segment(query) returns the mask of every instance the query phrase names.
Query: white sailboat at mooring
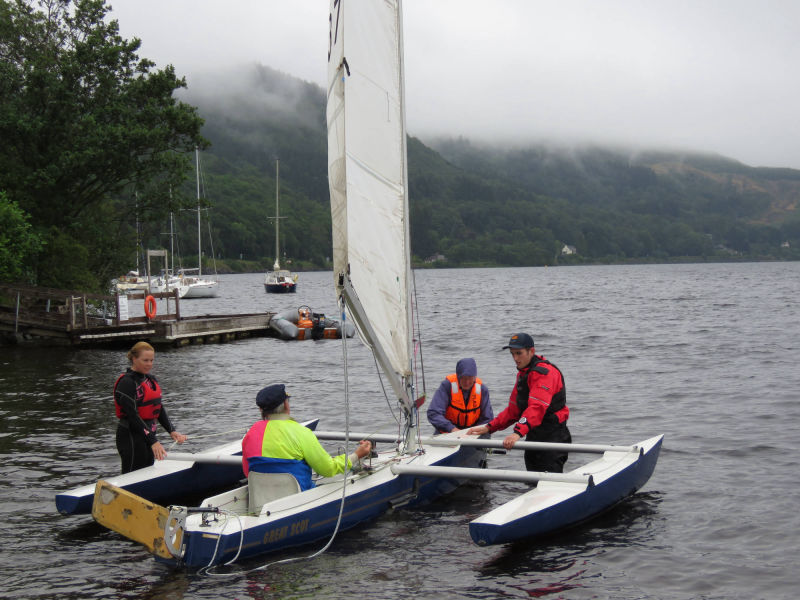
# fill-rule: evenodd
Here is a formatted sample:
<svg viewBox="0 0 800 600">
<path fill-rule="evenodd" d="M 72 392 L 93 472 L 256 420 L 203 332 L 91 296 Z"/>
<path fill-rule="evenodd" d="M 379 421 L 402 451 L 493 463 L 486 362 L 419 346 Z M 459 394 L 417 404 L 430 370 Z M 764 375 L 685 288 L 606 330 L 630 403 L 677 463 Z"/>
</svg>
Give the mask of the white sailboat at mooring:
<svg viewBox="0 0 800 600">
<path fill-rule="evenodd" d="M 197 212 L 198 268 L 181 269 L 179 274 L 181 280 L 179 285 L 186 289 L 181 291 L 181 297 L 186 299 L 197 298 L 204 298 L 217 297 L 219 290 L 219 280 L 203 275 L 202 264 L 201 202 L 201 174 L 200 167 L 199 150 L 195 148 L 196 168 Z"/>
<path fill-rule="evenodd" d="M 296 483 L 267 478 L 203 500 L 198 507 L 171 506 L 167 509 L 100 480 L 96 487 L 92 514 L 100 523 L 146 545 L 160 561 L 197 567 L 231 563 L 244 558 L 330 538 L 336 532 L 376 518 L 390 508 L 419 505 L 449 491 L 466 479 L 537 482 L 539 486 L 469 523 L 472 537 L 477 544 L 499 543 L 547 532 L 585 520 L 627 497 L 647 481 L 655 466 L 662 439 L 660 435 L 631 446 L 568 445 L 569 453 L 596 452 L 601 457 L 565 475 L 484 468 L 486 448 L 502 448 L 502 440 L 479 439 L 459 432 L 424 438 L 420 432 L 418 391 L 415 386 L 415 357 L 412 346 L 411 289 L 403 86 L 401 9 L 399 0 L 331 0 L 327 109 L 330 185 L 333 231 L 335 289 L 367 345 L 371 348 L 402 412 L 400 432 L 382 435 L 355 432 L 315 432 L 319 439 L 355 441 L 366 437 L 383 445 L 359 472 L 318 480 L 313 488 L 301 492 Z M 183 456 L 195 464 L 240 465 L 241 456 L 231 456 L 227 453 Z M 564 447 L 560 444 L 518 442 L 514 450 Z"/>
<path fill-rule="evenodd" d="M 265 291 L 268 293 L 296 293 L 298 275 L 286 269 L 282 269 L 279 262 L 279 223 L 280 219 L 279 210 L 279 160 L 276 160 L 276 188 L 275 197 L 276 201 L 275 228 L 275 260 L 272 271 L 268 271 L 265 276 Z"/>
</svg>

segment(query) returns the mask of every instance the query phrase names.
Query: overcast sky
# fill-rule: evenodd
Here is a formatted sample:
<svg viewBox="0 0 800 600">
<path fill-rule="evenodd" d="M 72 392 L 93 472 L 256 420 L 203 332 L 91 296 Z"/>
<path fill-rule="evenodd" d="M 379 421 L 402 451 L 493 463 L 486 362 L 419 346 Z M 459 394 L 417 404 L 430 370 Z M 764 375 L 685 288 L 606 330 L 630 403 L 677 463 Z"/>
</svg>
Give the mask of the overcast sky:
<svg viewBox="0 0 800 600">
<path fill-rule="evenodd" d="M 549 140 L 566 143 L 583 141 L 716 152 L 751 165 L 800 168 L 800 0 L 404 0 L 404 20 L 408 133 L 421 137 L 440 134 L 481 139 Z M 109 0 L 123 36 L 142 39 L 141 55 L 161 65 L 172 64 L 189 82 L 203 71 L 256 62 L 325 86 L 329 0 Z"/>
</svg>

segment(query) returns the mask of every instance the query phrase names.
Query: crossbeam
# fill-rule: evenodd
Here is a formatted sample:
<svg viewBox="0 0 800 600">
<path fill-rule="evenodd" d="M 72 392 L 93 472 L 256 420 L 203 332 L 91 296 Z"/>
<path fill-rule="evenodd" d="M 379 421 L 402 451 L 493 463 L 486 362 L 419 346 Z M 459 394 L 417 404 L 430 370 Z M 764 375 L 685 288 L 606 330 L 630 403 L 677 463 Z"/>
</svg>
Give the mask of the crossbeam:
<svg viewBox="0 0 800 600">
<path fill-rule="evenodd" d="M 420 466 L 397 464 L 390 466 L 392 473 L 399 475 L 417 475 L 427 477 L 470 479 L 488 481 L 510 481 L 532 483 L 543 481 L 583 484 L 589 486 L 594 486 L 592 475 L 579 475 L 525 471 L 456 467 Z"/>
<path fill-rule="evenodd" d="M 389 443 L 397 443 L 398 439 L 396 435 L 392 434 L 381 434 L 361 432 L 349 432 L 349 440 L 358 441 L 368 439 L 376 442 Z M 328 431 L 314 431 L 316 437 L 321 440 L 338 441 L 343 441 L 347 438 L 344 432 Z"/>
<path fill-rule="evenodd" d="M 171 460 L 193 462 L 209 464 L 242 465 L 242 455 L 199 453 L 196 454 L 192 453 L 168 452 L 167 460 Z"/>
<path fill-rule="evenodd" d="M 640 452 L 640 448 L 636 446 L 603 445 L 591 444 L 574 444 L 518 441 L 511 450 L 537 450 L 564 451 L 578 453 L 592 453 L 601 454 L 608 451 L 619 452 Z M 461 446 L 492 448 L 504 448 L 502 439 L 490 439 L 471 436 L 454 437 L 449 435 L 420 438 L 423 445 L 446 447 Z M 397 437 L 391 434 L 380 434 L 361 432 L 350 432 L 349 437 L 352 440 L 368 439 L 376 442 L 397 443 Z M 321 431 L 314 432 L 318 439 L 340 441 L 345 439 L 345 432 Z"/>
<path fill-rule="evenodd" d="M 640 449 L 636 446 L 597 445 L 593 444 L 582 444 L 517 441 L 511 449 L 516 450 L 539 450 L 562 451 L 580 453 L 594 453 L 601 454 L 608 451 L 621 452 L 639 452 Z M 502 439 L 484 439 L 471 437 L 448 438 L 432 437 L 422 439 L 423 444 L 434 446 L 454 446 L 459 445 L 463 446 L 493 448 L 504 448 Z"/>
</svg>

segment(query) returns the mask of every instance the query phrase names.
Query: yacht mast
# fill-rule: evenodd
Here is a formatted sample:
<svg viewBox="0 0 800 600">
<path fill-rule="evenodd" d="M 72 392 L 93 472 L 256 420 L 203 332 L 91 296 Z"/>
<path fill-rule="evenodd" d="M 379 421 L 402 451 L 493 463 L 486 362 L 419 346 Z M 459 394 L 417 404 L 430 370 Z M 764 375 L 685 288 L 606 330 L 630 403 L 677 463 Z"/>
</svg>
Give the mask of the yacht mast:
<svg viewBox="0 0 800 600">
<path fill-rule="evenodd" d="M 197 192 L 197 220 L 198 242 L 198 277 L 202 277 L 202 261 L 201 238 L 201 227 L 200 204 L 200 177 L 199 154 L 199 150 L 198 147 L 195 148 L 196 156 Z"/>
<path fill-rule="evenodd" d="M 273 268 L 276 272 L 280 269 L 279 260 L 279 159 L 276 157 L 276 206 L 275 229 L 275 262 Z"/>
</svg>

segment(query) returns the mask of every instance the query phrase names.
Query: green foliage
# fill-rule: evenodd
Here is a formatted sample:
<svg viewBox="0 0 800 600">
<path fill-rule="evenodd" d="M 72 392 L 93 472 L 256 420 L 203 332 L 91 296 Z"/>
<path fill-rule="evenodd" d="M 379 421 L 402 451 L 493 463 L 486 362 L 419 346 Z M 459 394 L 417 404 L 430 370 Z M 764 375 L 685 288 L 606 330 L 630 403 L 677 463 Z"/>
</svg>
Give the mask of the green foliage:
<svg viewBox="0 0 800 600">
<path fill-rule="evenodd" d="M 18 207 L 16 203 L 8 199 L 5 192 L 0 191 L 0 281 L 29 283 L 33 275 L 28 266 L 41 247 L 40 239 L 32 230 L 28 216 Z"/>
<path fill-rule="evenodd" d="M 38 265 L 38 276 L 41 281 L 46 281 L 48 287 L 82 290 L 93 290 L 97 288 L 97 279 L 90 269 L 90 257 L 88 249 L 68 234 L 53 227 L 47 237 L 46 251 L 43 255 Z"/>
<path fill-rule="evenodd" d="M 31 222 L 42 235 L 49 253 L 38 264 L 52 264 L 54 248 L 84 247 L 90 256 L 98 252 L 95 238 L 89 236 L 99 223 L 86 224 L 100 215 L 108 217 L 114 212 L 96 210 L 126 190 L 138 189 L 140 211 L 145 219 L 164 214 L 182 199 L 177 196 L 170 200 L 170 189 L 178 189 L 192 163 L 187 153 L 206 142 L 198 135 L 202 122 L 194 108 L 173 98 L 173 91 L 186 85 L 183 79 L 177 78 L 172 67 L 152 72 L 153 62 L 138 57 L 139 39 L 127 40 L 120 37 L 116 20 L 104 21 L 109 9 L 104 0 L 42 0 L 35 9 L 33 2 L 0 0 L 0 140 L 0 188 L 8 191 L 31 217 Z M 39 284 L 56 285 L 51 268 L 37 273 Z M 111 231 L 117 230 L 113 220 L 103 224 Z M 130 210 L 122 203 L 116 212 Z M 92 287 L 100 285 L 99 272 Z"/>
</svg>

